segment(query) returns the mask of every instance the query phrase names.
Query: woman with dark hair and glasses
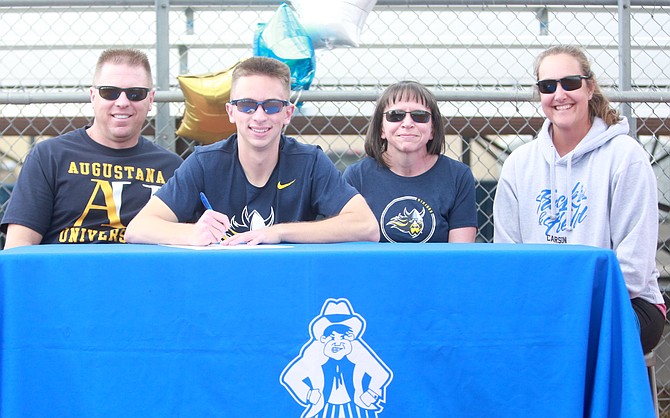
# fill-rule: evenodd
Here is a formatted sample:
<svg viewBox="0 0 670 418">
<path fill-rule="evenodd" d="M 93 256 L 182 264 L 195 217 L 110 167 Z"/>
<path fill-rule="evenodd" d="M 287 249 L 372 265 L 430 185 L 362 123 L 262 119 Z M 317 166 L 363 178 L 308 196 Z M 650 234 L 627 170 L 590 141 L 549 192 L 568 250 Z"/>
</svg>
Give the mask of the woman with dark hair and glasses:
<svg viewBox="0 0 670 418">
<path fill-rule="evenodd" d="M 600 90 L 587 58 L 581 49 L 573 46 L 556 46 L 545 51 L 536 59 L 535 70 L 542 108 L 547 118 L 535 140 L 518 148 L 505 161 L 498 184 L 494 205 L 495 243 L 532 243 L 581 244 L 613 249 L 617 254 L 639 324 L 643 351 L 647 354 L 658 342 L 662 334 L 665 314 L 664 300 L 659 290 L 655 260 L 658 230 L 657 187 L 649 156 L 636 140 L 629 136 L 629 123 L 614 110 Z"/>
<path fill-rule="evenodd" d="M 426 87 L 414 81 L 403 81 L 388 87 L 378 100 L 365 140 L 365 149 L 367 157 L 347 168 L 344 174 L 345 179 L 363 195 L 377 218 L 380 230 L 380 242 L 474 242 L 476 236 L 477 220 L 474 179 L 469 167 L 442 154 L 445 148 L 445 133 L 441 114 L 435 97 Z"/>
</svg>

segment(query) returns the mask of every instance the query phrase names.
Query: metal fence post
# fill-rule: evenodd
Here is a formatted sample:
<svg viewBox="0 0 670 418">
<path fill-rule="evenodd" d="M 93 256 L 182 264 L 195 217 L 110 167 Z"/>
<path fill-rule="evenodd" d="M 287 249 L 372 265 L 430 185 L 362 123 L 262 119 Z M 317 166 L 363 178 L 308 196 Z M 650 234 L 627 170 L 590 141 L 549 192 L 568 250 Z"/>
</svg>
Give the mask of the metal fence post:
<svg viewBox="0 0 670 418">
<path fill-rule="evenodd" d="M 630 0 L 618 0 L 619 32 L 619 83 L 621 91 L 630 91 L 632 86 L 631 79 L 631 29 Z M 633 137 L 637 139 L 637 121 L 633 118 L 631 104 L 627 102 L 620 103 L 621 114 L 627 118 L 629 122 L 629 134 Z"/>
<path fill-rule="evenodd" d="M 170 8 L 169 0 L 156 0 L 156 89 L 162 91 L 170 91 L 169 66 L 169 53 L 170 49 L 169 38 L 169 16 Z M 155 103 L 157 110 L 155 122 L 156 142 L 167 149 L 174 151 L 176 149 L 174 120 L 170 114 L 170 102 L 162 102 L 160 103 Z"/>
</svg>

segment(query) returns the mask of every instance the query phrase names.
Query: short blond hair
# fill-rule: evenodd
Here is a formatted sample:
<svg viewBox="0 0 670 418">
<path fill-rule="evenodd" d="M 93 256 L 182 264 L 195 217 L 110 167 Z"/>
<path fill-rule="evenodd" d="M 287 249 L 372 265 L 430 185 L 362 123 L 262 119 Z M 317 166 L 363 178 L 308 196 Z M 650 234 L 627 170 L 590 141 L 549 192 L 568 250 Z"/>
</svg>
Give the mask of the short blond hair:
<svg viewBox="0 0 670 418">
<path fill-rule="evenodd" d="M 153 87 L 152 70 L 147 55 L 142 51 L 135 49 L 108 49 L 103 51 L 97 62 L 94 75 L 94 84 L 96 84 L 100 73 L 104 65 L 108 63 L 119 65 L 124 64 L 133 67 L 140 67 L 145 70 L 149 83 L 149 87 Z"/>
</svg>

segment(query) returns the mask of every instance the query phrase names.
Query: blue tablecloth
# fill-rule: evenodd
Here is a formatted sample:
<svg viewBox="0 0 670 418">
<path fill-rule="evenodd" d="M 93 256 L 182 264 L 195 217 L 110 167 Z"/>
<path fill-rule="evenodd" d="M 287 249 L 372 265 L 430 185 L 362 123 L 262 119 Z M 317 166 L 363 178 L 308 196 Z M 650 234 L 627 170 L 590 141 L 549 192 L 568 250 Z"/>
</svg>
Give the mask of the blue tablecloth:
<svg viewBox="0 0 670 418">
<path fill-rule="evenodd" d="M 369 244 L 355 243 L 221 251 L 198 251 L 146 245 L 59 245 L 18 248 L 0 252 L 0 290 L 2 319 L 0 409 L 2 417 L 298 417 L 343 407 L 382 417 L 653 417 L 651 397 L 633 313 L 614 252 L 577 246 L 465 244 Z"/>
</svg>

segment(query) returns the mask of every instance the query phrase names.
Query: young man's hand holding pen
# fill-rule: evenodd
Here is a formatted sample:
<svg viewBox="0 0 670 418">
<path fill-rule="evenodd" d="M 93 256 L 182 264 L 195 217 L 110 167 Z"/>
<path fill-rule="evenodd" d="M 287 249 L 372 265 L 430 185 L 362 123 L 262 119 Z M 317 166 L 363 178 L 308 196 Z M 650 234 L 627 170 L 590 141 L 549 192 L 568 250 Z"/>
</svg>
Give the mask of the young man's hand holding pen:
<svg viewBox="0 0 670 418">
<path fill-rule="evenodd" d="M 230 227 L 230 223 L 229 218 L 225 214 L 215 211 L 212 207 L 204 193 L 200 192 L 200 198 L 206 210 L 205 212 L 196 223 L 196 228 L 198 235 L 204 235 L 202 239 L 209 239 L 209 244 L 218 243 L 226 239 L 226 232 Z"/>
</svg>

